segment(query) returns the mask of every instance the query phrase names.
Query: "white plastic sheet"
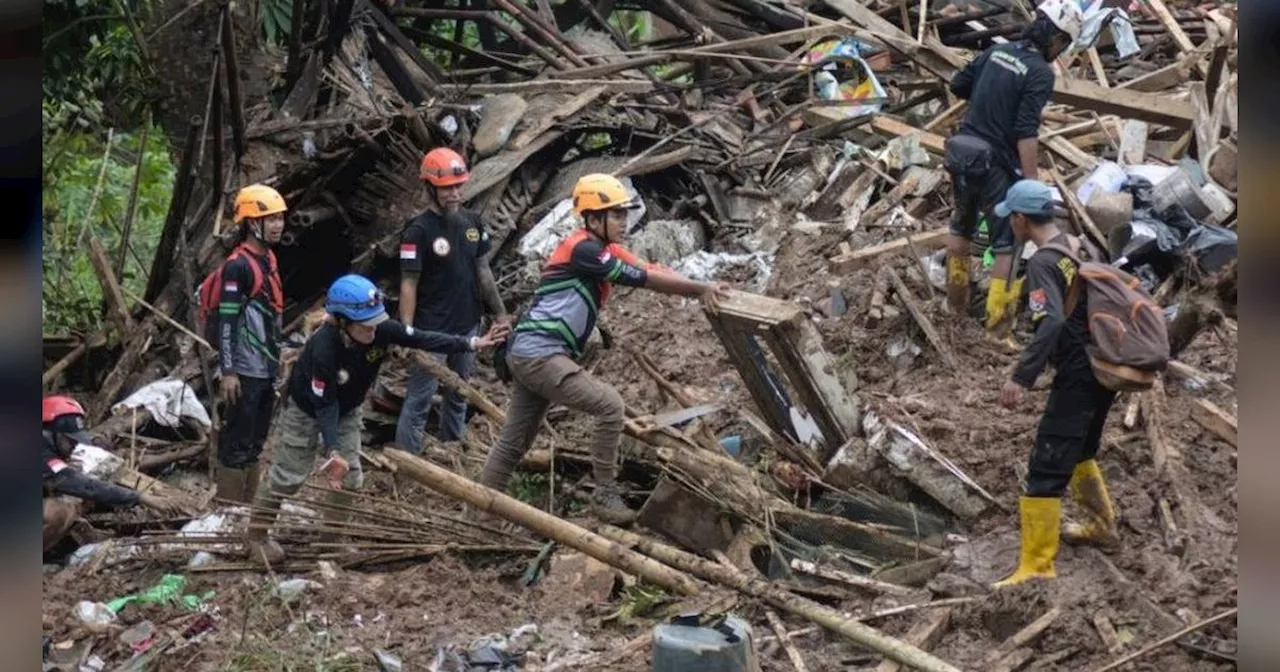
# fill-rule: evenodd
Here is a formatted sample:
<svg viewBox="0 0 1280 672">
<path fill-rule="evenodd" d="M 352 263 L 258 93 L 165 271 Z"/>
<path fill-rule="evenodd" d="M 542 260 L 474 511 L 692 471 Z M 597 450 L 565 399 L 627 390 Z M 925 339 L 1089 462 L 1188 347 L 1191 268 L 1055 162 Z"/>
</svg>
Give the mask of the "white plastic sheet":
<svg viewBox="0 0 1280 672">
<path fill-rule="evenodd" d="M 1108 26 L 1120 58 L 1125 58 L 1139 52 L 1140 48 L 1128 14 L 1124 9 L 1103 7 L 1104 0 L 1082 0 L 1081 5 L 1083 16 L 1081 32 L 1073 47 L 1074 51 L 1084 51 L 1091 47 L 1096 41 L 1104 25 Z"/>
<path fill-rule="evenodd" d="M 118 456 L 102 448 L 88 444 L 78 444 L 72 451 L 70 459 L 73 466 L 83 473 L 101 480 L 110 480 L 111 476 L 123 465 L 123 460 Z"/>
<path fill-rule="evenodd" d="M 113 413 L 123 412 L 136 408 L 145 408 L 156 422 L 167 427 L 179 427 L 182 417 L 190 417 L 206 427 L 211 427 L 211 420 L 207 411 L 199 401 L 193 389 L 180 379 L 168 378 L 148 384 L 111 408 Z"/>
</svg>

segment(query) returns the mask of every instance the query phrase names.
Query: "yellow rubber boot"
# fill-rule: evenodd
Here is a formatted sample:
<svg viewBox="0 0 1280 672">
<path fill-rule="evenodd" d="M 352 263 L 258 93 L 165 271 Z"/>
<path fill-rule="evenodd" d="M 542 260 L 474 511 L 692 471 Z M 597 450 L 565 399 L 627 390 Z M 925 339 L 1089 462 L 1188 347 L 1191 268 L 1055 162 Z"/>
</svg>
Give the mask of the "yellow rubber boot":
<svg viewBox="0 0 1280 672">
<path fill-rule="evenodd" d="M 1069 486 L 1072 497 L 1083 509 L 1086 521 L 1082 523 L 1068 523 L 1063 526 L 1062 539 L 1068 543 L 1112 546 L 1119 541 L 1114 527 L 1115 513 L 1104 478 L 1096 460 L 1090 459 L 1079 463 L 1075 468 Z"/>
<path fill-rule="evenodd" d="M 997 589 L 1022 583 L 1031 579 L 1056 579 L 1055 561 L 1059 546 L 1062 501 L 1057 497 L 1036 497 L 1022 496 L 1019 503 L 1021 531 L 1019 566 L 1009 577 L 993 584 L 992 588 Z"/>
<path fill-rule="evenodd" d="M 967 254 L 958 256 L 948 253 L 946 258 L 947 268 L 947 298 L 949 307 L 954 315 L 963 315 L 967 313 L 969 301 L 970 258 Z"/>
</svg>

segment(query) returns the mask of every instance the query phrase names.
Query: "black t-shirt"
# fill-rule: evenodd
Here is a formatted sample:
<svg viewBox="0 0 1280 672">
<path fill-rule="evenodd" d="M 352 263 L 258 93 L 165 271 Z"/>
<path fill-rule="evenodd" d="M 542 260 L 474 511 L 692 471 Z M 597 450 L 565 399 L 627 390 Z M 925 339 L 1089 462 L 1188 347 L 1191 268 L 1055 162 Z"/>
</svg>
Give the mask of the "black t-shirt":
<svg viewBox="0 0 1280 672">
<path fill-rule="evenodd" d="M 1019 139 L 1038 137 L 1042 111 L 1052 94 L 1055 76 L 1042 54 L 1028 43 L 1017 41 L 991 47 L 975 58 L 957 73 L 950 84 L 951 92 L 970 102 L 958 133 L 978 136 L 994 146 L 996 164 L 1015 176 L 1022 174 L 1015 144 Z"/>
<path fill-rule="evenodd" d="M 326 322 L 308 340 L 290 374 L 287 388 L 291 400 L 310 416 L 321 419 L 323 433 L 336 432 L 336 420 L 363 404 L 367 391 L 373 385 L 390 344 L 442 353 L 464 352 L 470 349 L 467 338 L 409 327 L 395 320 L 388 319 L 377 326 L 373 343 L 366 345 L 343 337 L 341 328 L 331 322 Z M 332 437 L 326 436 L 326 445 L 332 445 Z"/>
<path fill-rule="evenodd" d="M 479 324 L 483 308 L 477 273 L 479 261 L 490 250 L 490 239 L 478 214 L 468 210 L 443 215 L 430 211 L 423 212 L 406 223 L 401 235 L 399 251 L 401 273 L 410 272 L 419 274 L 414 320 L 414 327 L 463 335 Z"/>
</svg>

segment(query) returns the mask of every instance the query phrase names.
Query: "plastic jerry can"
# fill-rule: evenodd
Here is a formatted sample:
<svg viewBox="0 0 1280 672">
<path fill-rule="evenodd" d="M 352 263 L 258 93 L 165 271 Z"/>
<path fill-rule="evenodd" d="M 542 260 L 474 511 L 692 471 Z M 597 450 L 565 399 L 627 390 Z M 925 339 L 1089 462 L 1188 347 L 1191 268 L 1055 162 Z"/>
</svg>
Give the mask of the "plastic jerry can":
<svg viewBox="0 0 1280 672">
<path fill-rule="evenodd" d="M 678 615 L 669 622 L 655 626 L 653 639 L 652 672 L 760 672 L 752 643 L 752 634 L 748 623 L 730 614 L 707 617 L 695 612 Z"/>
</svg>

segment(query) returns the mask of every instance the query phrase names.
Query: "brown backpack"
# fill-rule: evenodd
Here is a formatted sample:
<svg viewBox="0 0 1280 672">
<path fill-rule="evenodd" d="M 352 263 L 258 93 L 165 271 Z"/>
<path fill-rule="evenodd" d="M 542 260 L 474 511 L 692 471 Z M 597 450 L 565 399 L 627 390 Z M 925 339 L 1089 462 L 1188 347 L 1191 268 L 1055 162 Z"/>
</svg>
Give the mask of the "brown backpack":
<svg viewBox="0 0 1280 672">
<path fill-rule="evenodd" d="M 1078 303 L 1082 289 L 1086 292 L 1090 343 L 1087 350 L 1095 376 L 1104 387 L 1117 391 L 1139 391 L 1151 388 L 1157 374 L 1167 368 L 1170 352 L 1167 325 L 1163 310 L 1141 287 L 1138 278 L 1107 264 L 1081 260 L 1075 251 L 1062 244 L 1050 243 L 1041 248 L 1059 251 L 1076 264 L 1077 273 L 1069 288 L 1065 303 L 1065 314 L 1070 317 Z"/>
</svg>

